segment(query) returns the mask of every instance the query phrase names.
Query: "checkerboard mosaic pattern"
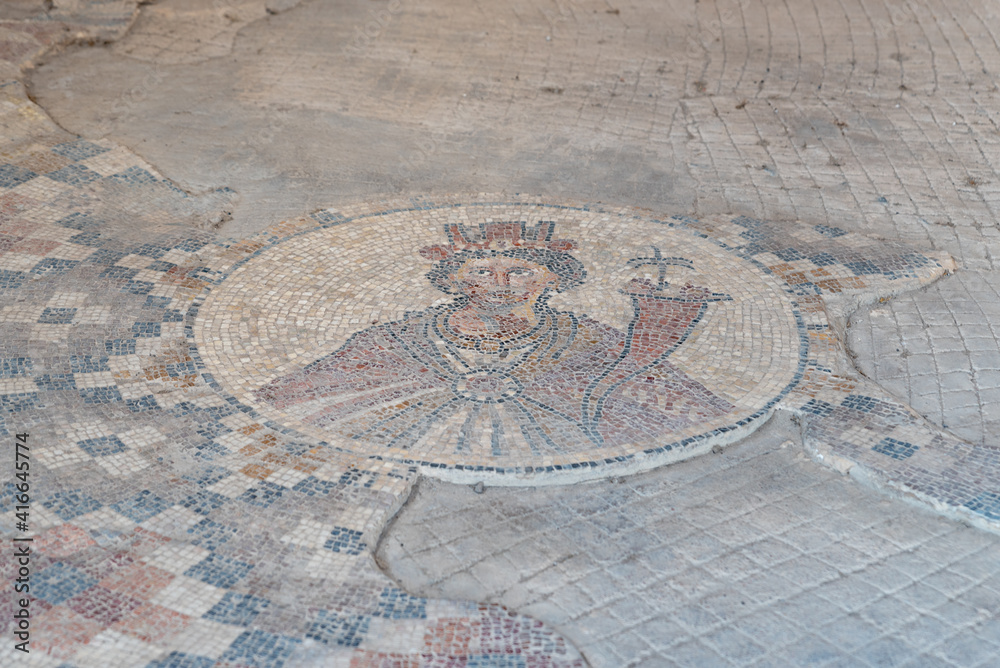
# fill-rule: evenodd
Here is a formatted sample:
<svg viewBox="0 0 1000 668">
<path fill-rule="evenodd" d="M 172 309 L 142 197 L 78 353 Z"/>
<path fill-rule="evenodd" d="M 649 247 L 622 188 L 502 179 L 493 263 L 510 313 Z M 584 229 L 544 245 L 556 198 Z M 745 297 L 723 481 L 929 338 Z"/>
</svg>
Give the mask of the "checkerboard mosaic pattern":
<svg viewBox="0 0 1000 668">
<path fill-rule="evenodd" d="M 526 207 L 551 204 L 529 198 L 497 199 L 482 196 L 384 203 L 327 211 L 281 224 L 254 238 L 236 242 L 175 224 L 153 209 L 170 197 L 179 208 L 186 196 L 132 154 L 107 142 L 67 137 L 14 89 L 3 87 L 0 120 L 11 139 L 0 159 L 0 435 L 29 431 L 37 474 L 32 519 L 34 544 L 32 665 L 169 667 L 334 665 L 581 666 L 582 658 L 557 632 L 496 605 L 429 600 L 403 592 L 377 569 L 371 553 L 384 525 L 405 499 L 422 464 L 343 448 L 276 421 L 234 396 L 226 371 L 207 365 L 196 336 L 202 303 L 251 258 L 307 231 L 363 230 L 363 221 L 404 211 L 442 211 L 464 206 Z M 794 228 L 741 218 L 652 220 L 636 211 L 567 205 L 568 209 L 677 228 L 753 266 L 780 287 L 798 314 L 795 331 L 802 343 L 802 369 L 776 405 L 800 414 L 809 446 L 834 467 L 861 470 L 871 479 L 982 523 L 1000 522 L 1000 473 L 996 449 L 971 446 L 939 431 L 850 370 L 829 315 L 933 281 L 951 266 L 945 257 L 868 240 L 831 227 L 803 225 Z M 0 487 L 0 530 L 12 538 L 13 487 Z M 0 562 L 5 579 L 15 567 L 9 557 Z M 0 614 L 10 620 L 10 600 L 3 599 Z M 12 663 L 10 646 L 3 646 L 0 661 Z"/>
<path fill-rule="evenodd" d="M 32 665 L 264 666 L 399 663 L 429 665 L 580 665 L 579 655 L 547 627 L 496 606 L 425 600 L 400 591 L 373 564 L 371 552 L 383 524 L 404 499 L 414 470 L 348 456 L 267 427 L 215 392 L 191 353 L 184 317 L 214 275 L 201 256 L 207 253 L 242 253 L 240 247 L 174 224 L 144 230 L 138 242 L 115 234 L 108 200 L 138 202 L 170 192 L 185 197 L 132 155 L 105 143 L 62 137 L 47 147 L 31 143 L 0 167 L 0 290 L 4 295 L 0 352 L 0 430 L 31 432 L 38 483 L 32 518 L 34 561 Z M 14 490 L 7 483 L 0 494 L 3 510 L 12 510 Z"/>
</svg>

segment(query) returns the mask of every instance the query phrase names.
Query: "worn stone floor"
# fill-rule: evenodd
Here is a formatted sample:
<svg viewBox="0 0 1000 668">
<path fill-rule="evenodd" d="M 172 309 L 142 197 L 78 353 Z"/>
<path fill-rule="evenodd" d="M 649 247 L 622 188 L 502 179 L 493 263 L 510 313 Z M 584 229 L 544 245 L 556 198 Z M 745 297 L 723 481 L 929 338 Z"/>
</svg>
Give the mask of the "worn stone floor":
<svg viewBox="0 0 1000 668">
<path fill-rule="evenodd" d="M 470 3 L 291 0 L 10 0 L 0 5 L 0 426 L 10 460 L 0 493 L 6 639 L 0 648 L 3 665 L 192 667 L 225 666 L 993 666 L 1000 660 L 1000 408 L 998 43 L 996 2 L 927 0 L 784 0 Z"/>
<path fill-rule="evenodd" d="M 580 649 L 592 666 L 784 666 L 807 665 L 868 666 L 906 665 L 947 666 L 993 665 L 1000 651 L 1000 621 L 997 617 L 1000 541 L 993 535 L 952 522 L 896 499 L 886 498 L 810 461 L 796 444 L 794 426 L 771 424 L 740 445 L 648 474 L 569 487 L 531 489 L 491 488 L 478 495 L 469 488 L 430 481 L 421 483 L 411 503 L 390 527 L 379 548 L 380 563 L 409 590 L 425 596 L 495 601 L 552 624 Z"/>
</svg>

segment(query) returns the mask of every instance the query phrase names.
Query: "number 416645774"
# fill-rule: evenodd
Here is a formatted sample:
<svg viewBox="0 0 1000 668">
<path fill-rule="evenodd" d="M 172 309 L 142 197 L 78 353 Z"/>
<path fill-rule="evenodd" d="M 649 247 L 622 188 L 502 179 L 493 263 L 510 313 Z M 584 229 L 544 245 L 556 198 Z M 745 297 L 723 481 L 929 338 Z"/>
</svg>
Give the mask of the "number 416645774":
<svg viewBox="0 0 1000 668">
<path fill-rule="evenodd" d="M 19 504 L 15 506 L 16 518 L 21 522 L 27 522 L 30 498 L 28 492 L 30 487 L 28 480 L 30 465 L 29 447 L 27 442 L 28 434 L 16 434 L 15 465 L 16 472 L 15 477 L 19 482 L 15 483 L 16 494 L 14 499 Z"/>
</svg>

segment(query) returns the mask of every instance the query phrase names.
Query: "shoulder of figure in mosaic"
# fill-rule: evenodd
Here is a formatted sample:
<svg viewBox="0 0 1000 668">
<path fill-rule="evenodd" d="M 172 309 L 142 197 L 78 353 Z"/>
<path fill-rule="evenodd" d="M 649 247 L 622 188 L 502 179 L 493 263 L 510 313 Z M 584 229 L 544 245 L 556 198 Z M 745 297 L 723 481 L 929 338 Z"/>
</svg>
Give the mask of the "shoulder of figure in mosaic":
<svg viewBox="0 0 1000 668">
<path fill-rule="evenodd" d="M 620 292 L 630 296 L 660 299 L 683 302 L 704 302 L 731 301 L 732 297 L 728 294 L 714 292 L 707 287 L 688 284 L 679 287 L 673 286 L 666 282 L 659 283 L 643 278 L 636 278 L 629 281 Z"/>
</svg>

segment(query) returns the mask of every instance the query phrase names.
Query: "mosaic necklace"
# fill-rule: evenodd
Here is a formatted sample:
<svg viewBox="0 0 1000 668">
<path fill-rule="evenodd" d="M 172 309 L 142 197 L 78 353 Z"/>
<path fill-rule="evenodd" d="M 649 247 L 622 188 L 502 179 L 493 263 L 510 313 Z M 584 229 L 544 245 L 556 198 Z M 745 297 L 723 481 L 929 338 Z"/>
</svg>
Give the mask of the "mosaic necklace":
<svg viewBox="0 0 1000 668">
<path fill-rule="evenodd" d="M 555 316 L 551 309 L 545 308 L 540 314 L 539 322 L 530 330 L 520 335 L 509 338 L 502 338 L 493 335 L 479 336 L 468 336 L 455 331 L 448 322 L 455 309 L 445 309 L 436 314 L 433 322 L 434 332 L 442 339 L 453 345 L 465 350 L 474 350 L 481 353 L 490 354 L 498 354 L 500 359 L 505 359 L 513 351 L 522 349 L 537 345 L 555 330 Z"/>
</svg>

